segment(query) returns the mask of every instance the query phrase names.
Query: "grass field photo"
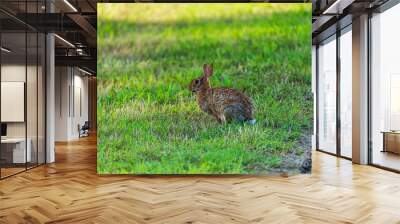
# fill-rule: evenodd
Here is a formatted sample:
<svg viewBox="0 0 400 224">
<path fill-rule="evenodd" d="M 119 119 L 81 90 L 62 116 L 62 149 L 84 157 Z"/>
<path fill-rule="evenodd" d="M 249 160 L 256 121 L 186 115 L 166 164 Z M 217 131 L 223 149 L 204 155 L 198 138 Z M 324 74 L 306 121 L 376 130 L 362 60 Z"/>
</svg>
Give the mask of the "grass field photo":
<svg viewBox="0 0 400 224">
<path fill-rule="evenodd" d="M 311 169 L 311 138 L 313 122 L 313 95 L 311 91 L 311 4 L 152 4 L 118 4 L 104 3 L 98 5 L 98 144 L 97 165 L 99 174 L 283 174 L 308 173 Z"/>
</svg>

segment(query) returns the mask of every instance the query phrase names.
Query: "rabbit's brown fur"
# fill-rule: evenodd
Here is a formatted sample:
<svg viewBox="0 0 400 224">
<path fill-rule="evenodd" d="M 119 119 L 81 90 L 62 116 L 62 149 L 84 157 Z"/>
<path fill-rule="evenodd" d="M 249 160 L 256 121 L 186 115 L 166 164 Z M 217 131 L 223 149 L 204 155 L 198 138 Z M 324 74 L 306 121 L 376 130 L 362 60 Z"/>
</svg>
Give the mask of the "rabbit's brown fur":
<svg viewBox="0 0 400 224">
<path fill-rule="evenodd" d="M 238 90 L 231 88 L 211 88 L 209 81 L 209 77 L 212 75 L 213 71 L 212 65 L 205 64 L 203 67 L 203 76 L 193 80 L 192 81 L 189 86 L 189 89 L 193 92 L 197 94 L 197 100 L 200 107 L 203 111 L 215 117 L 218 122 L 223 123 L 234 120 L 242 122 L 246 121 L 250 121 L 255 122 L 253 118 L 253 106 L 251 101 L 249 97 L 248 97 Z"/>
</svg>

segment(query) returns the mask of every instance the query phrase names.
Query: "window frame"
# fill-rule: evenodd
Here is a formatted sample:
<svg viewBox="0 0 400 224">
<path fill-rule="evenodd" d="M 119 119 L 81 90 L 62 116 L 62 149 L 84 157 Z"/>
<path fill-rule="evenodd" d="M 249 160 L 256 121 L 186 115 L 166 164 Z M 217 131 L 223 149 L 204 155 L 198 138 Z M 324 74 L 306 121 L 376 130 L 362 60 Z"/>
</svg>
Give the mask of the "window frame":
<svg viewBox="0 0 400 224">
<path fill-rule="evenodd" d="M 316 60 L 316 98 L 316 129 L 316 151 L 322 152 L 331 155 L 348 160 L 352 160 L 353 158 L 342 155 L 341 150 L 341 133 L 340 102 L 341 104 L 340 95 L 341 68 L 340 65 L 341 56 L 340 53 L 340 40 L 341 36 L 348 32 L 352 32 L 352 22 L 348 22 L 349 17 L 343 18 L 345 25 L 339 29 L 336 30 L 336 32 L 319 41 L 316 45 L 316 56 L 315 54 Z M 326 43 L 332 41 L 336 41 L 336 102 L 336 152 L 334 153 L 325 150 L 320 148 L 319 139 L 319 121 L 320 123 L 319 114 L 319 87 L 320 83 L 319 66 L 320 59 L 318 51 L 319 48 L 322 43 Z M 332 25 L 336 27 L 336 24 Z"/>
</svg>

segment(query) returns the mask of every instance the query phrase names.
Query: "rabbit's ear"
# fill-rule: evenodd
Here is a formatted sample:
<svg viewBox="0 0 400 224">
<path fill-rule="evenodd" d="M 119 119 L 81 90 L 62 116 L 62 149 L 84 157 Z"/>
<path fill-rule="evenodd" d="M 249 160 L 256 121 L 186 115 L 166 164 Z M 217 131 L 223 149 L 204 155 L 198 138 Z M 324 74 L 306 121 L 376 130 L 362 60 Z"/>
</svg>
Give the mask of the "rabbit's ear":
<svg viewBox="0 0 400 224">
<path fill-rule="evenodd" d="M 213 73 L 213 67 L 211 63 L 211 65 L 205 64 L 203 66 L 203 72 L 205 77 L 210 77 Z"/>
</svg>

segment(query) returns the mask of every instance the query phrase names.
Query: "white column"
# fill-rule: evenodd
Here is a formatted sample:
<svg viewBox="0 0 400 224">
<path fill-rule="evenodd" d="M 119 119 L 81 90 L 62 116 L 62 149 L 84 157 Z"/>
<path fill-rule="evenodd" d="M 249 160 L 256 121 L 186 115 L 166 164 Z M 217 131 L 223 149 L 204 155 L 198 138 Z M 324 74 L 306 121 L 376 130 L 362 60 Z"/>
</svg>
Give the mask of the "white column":
<svg viewBox="0 0 400 224">
<path fill-rule="evenodd" d="M 46 112 L 47 117 L 46 118 L 46 142 L 47 146 L 46 151 L 46 163 L 51 163 L 55 161 L 55 147 L 54 143 L 55 125 L 55 43 L 53 34 L 47 34 L 46 38 L 47 52 L 46 51 L 47 68 L 46 75 L 47 73 L 46 82 L 47 87 L 46 92 L 46 101 L 47 105 Z"/>
<path fill-rule="evenodd" d="M 54 39 L 54 34 L 47 34 L 46 40 L 47 50 L 46 55 L 47 59 L 46 88 L 47 86 L 46 99 L 47 106 L 46 111 L 46 141 L 47 145 L 46 152 L 46 163 L 51 163 L 55 161 L 54 139 L 55 127 L 55 74 L 54 69 L 55 65 L 54 54 L 54 46 L 55 48 Z"/>
<path fill-rule="evenodd" d="M 354 19 L 353 18 L 352 31 L 353 31 L 352 38 L 352 48 L 353 52 L 352 59 L 353 66 L 352 67 L 352 93 L 353 97 L 352 102 L 352 159 L 354 163 L 361 164 L 368 164 L 368 62 L 368 15 L 362 15 Z"/>
</svg>

